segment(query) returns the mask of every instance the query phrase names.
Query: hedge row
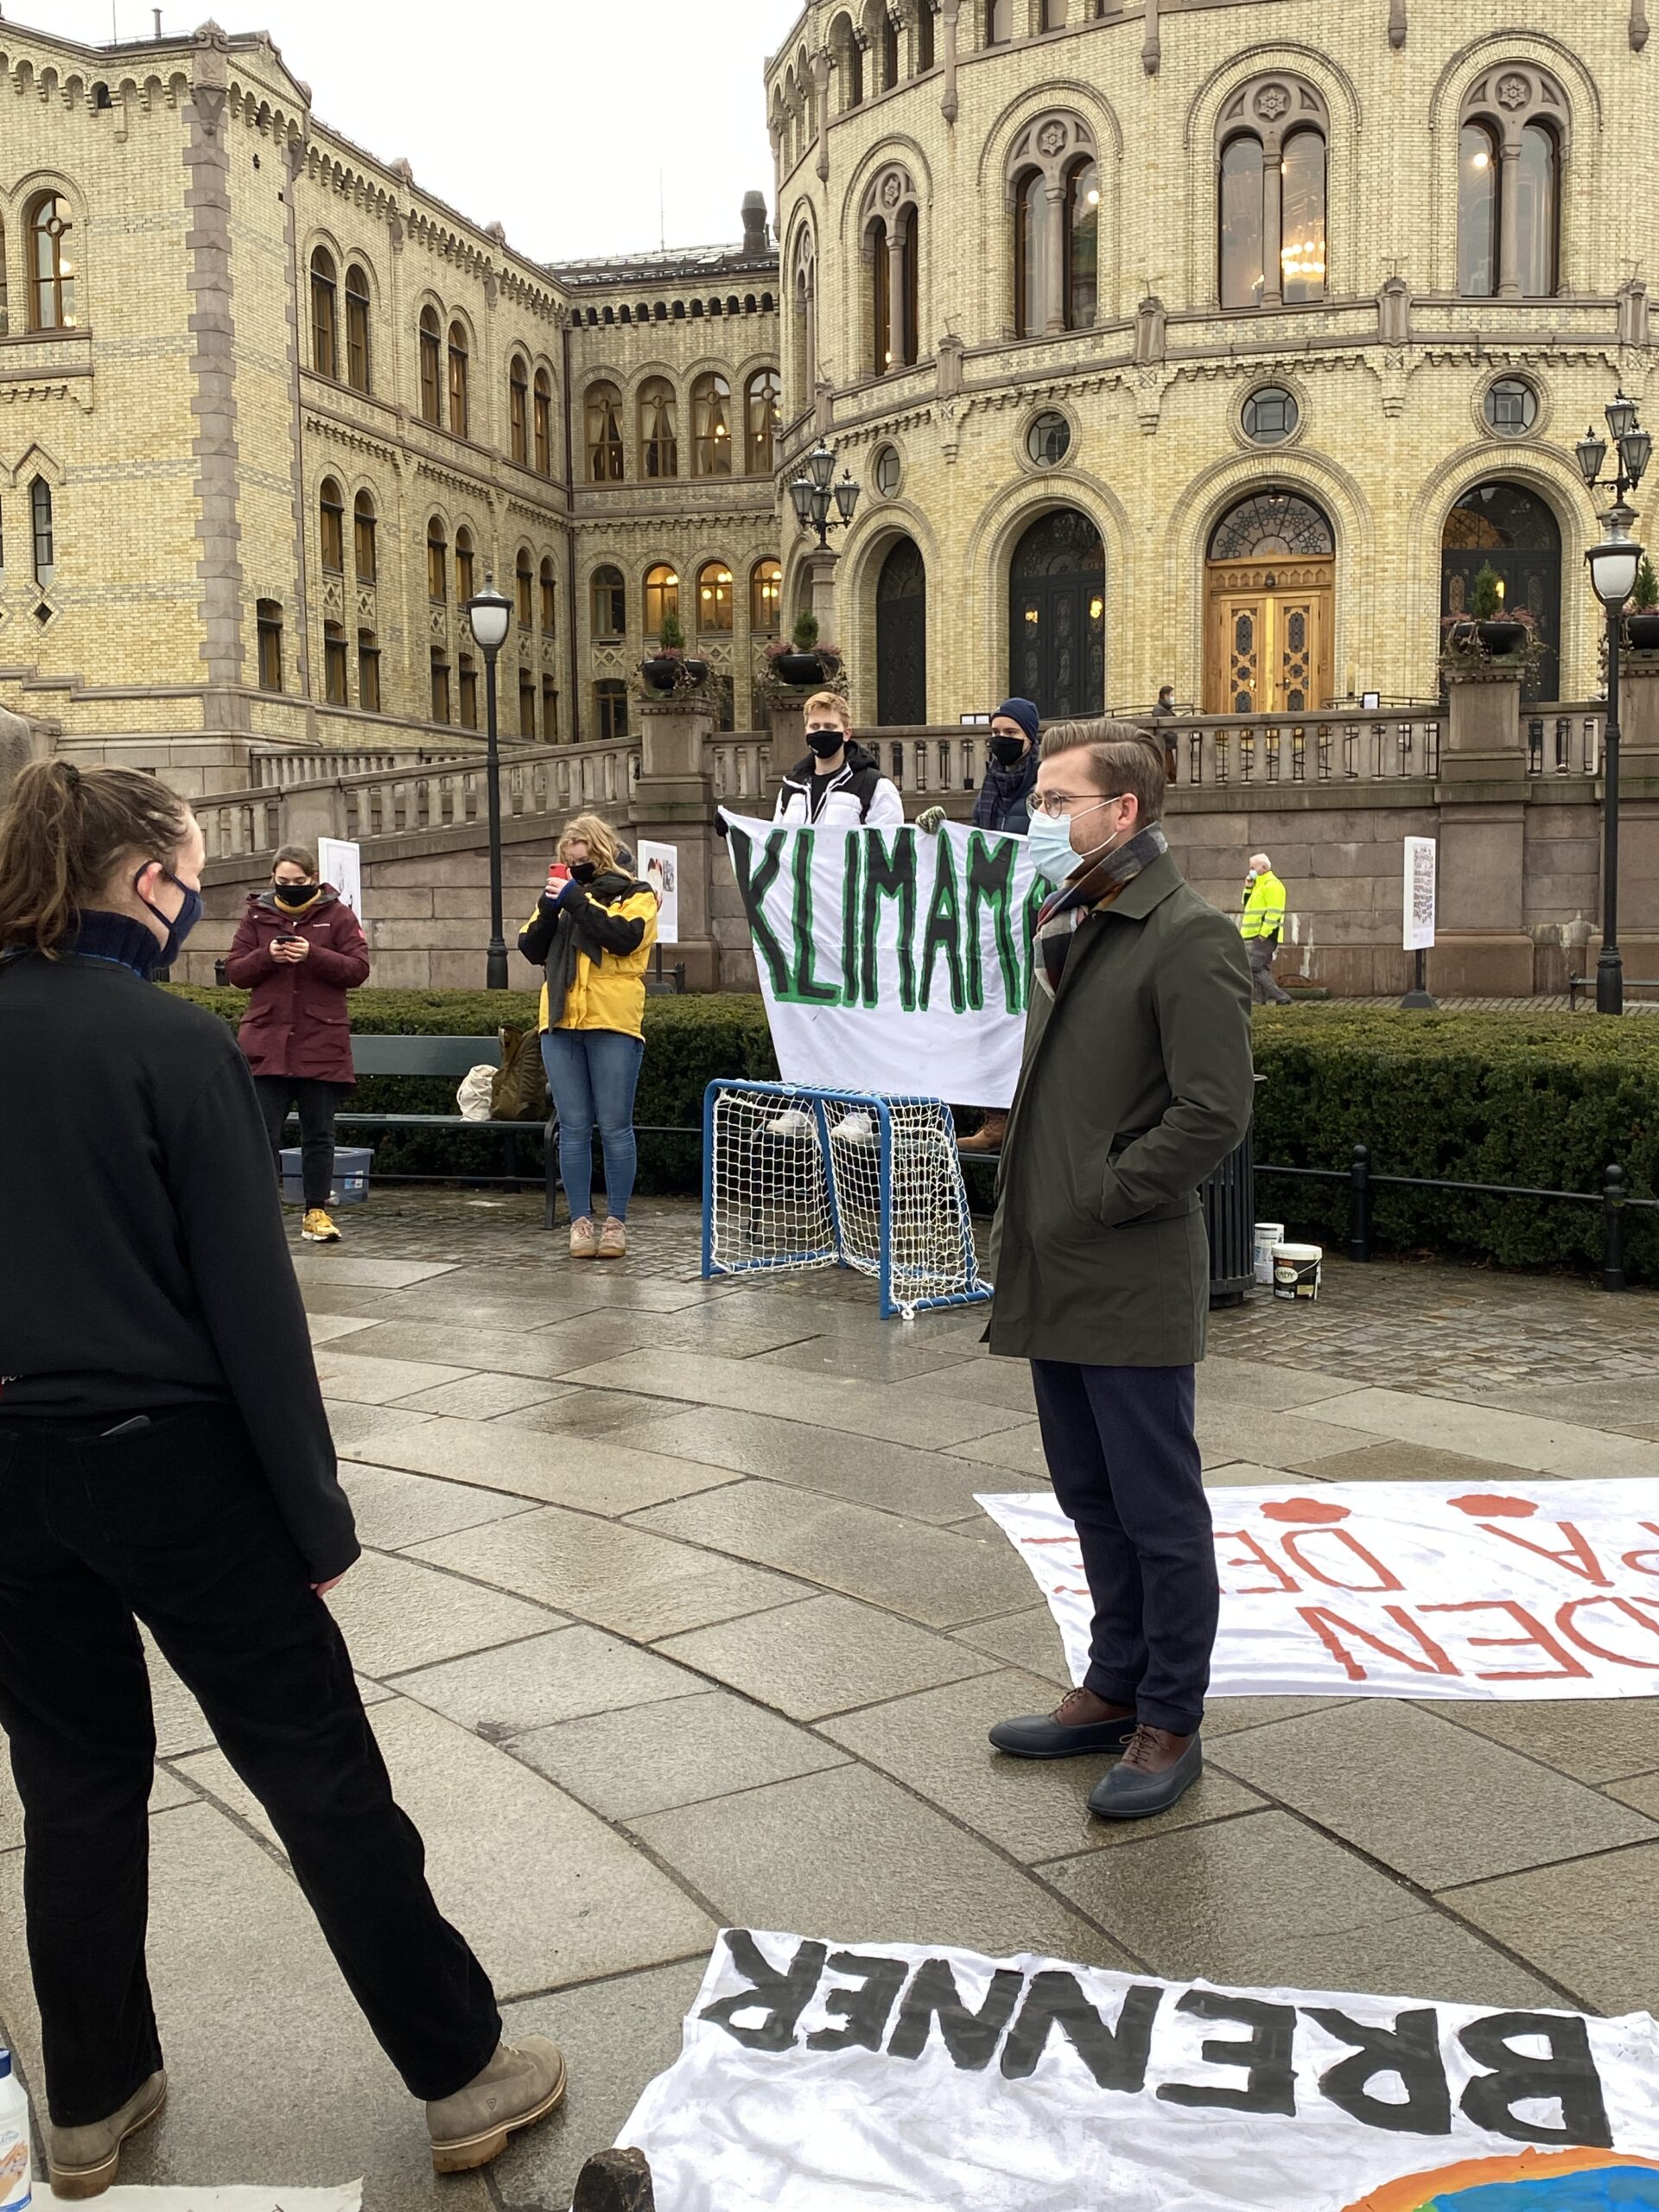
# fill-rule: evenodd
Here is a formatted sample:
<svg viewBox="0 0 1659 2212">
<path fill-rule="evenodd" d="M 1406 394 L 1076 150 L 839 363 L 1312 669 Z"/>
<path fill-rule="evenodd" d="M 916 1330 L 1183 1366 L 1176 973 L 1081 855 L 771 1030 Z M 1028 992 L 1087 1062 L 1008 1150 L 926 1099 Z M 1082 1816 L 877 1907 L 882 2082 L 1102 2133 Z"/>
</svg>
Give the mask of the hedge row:
<svg viewBox="0 0 1659 2212">
<path fill-rule="evenodd" d="M 1610 1161 L 1624 1168 L 1633 1196 L 1659 1191 L 1659 1017 L 1609 1020 L 1589 1014 L 1427 1014 L 1344 1007 L 1340 1002 L 1258 1011 L 1255 1022 L 1258 1160 L 1346 1170 L 1356 1142 L 1369 1146 L 1373 1172 L 1598 1193 Z M 1373 1196 L 1373 1235 L 1377 1249 L 1491 1260 L 1513 1268 L 1598 1264 L 1602 1226 L 1596 1206 L 1380 1189 Z M 777 1072 L 762 1003 L 755 995 L 649 998 L 645 1011 L 646 1046 L 636 1113 L 641 1126 L 698 1126 L 704 1084 L 714 1077 L 772 1079 Z M 360 1033 L 492 1034 L 501 1023 L 533 1024 L 534 995 L 364 989 L 353 995 L 353 1027 Z M 1349 1202 L 1344 1184 L 1262 1178 L 1256 1210 L 1331 1246 L 1346 1241 Z M 381 1171 L 439 1175 L 496 1172 L 502 1148 L 494 1138 L 387 1135 L 376 1141 Z M 454 1112 L 454 1084 L 443 1078 L 365 1077 L 352 1102 L 371 1110 Z M 696 1139 L 641 1138 L 641 1188 L 694 1191 L 700 1181 Z M 1659 1215 L 1632 1210 L 1624 1222 L 1627 1269 L 1633 1280 L 1659 1281 Z M 247 1002 L 239 991 L 186 988 L 181 994 L 234 1022 Z M 540 1139 L 528 1133 L 520 1148 L 526 1173 L 540 1173 Z M 977 1203 L 988 1177 L 970 1183 Z"/>
</svg>

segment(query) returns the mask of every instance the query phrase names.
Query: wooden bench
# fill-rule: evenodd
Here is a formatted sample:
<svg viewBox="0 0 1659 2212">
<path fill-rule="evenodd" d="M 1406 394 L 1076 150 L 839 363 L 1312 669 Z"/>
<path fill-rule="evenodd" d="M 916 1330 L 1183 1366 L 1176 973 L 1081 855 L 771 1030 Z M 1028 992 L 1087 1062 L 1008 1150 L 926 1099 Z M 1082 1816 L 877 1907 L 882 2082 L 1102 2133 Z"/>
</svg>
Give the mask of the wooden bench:
<svg viewBox="0 0 1659 2212">
<path fill-rule="evenodd" d="M 1592 995 L 1597 985 L 1595 977 L 1573 976 L 1569 978 L 1569 1011 L 1576 1013 L 1580 995 Z M 1659 991 L 1659 980 L 1624 977 L 1623 983 L 1624 991 Z"/>
</svg>

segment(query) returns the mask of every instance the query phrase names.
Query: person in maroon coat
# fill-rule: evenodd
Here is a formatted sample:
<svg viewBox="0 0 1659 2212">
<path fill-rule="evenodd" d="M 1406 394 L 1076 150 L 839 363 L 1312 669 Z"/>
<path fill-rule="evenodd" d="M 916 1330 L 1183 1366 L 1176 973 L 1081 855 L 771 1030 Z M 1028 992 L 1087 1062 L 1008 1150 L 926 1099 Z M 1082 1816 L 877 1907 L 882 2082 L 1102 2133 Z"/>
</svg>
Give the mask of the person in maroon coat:
<svg viewBox="0 0 1659 2212">
<path fill-rule="evenodd" d="M 334 1126 L 339 1095 L 354 1083 L 346 992 L 365 982 L 371 969 L 367 944 L 357 918 L 332 887 L 319 881 L 315 855 L 306 849 L 287 845 L 276 856 L 270 890 L 251 894 L 226 963 L 229 981 L 252 994 L 238 1033 L 276 1156 L 290 1106 L 297 1106 L 301 1129 L 305 1241 L 337 1242 L 340 1233 L 327 1211 L 333 1173 Z"/>
</svg>

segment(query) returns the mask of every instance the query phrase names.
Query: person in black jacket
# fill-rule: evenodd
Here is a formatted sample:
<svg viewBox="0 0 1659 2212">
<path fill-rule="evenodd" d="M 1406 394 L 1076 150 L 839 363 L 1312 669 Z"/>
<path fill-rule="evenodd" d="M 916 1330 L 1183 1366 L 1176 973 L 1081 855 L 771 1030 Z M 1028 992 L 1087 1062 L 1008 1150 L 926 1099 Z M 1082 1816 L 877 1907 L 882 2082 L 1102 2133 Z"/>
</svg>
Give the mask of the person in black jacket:
<svg viewBox="0 0 1659 2212">
<path fill-rule="evenodd" d="M 122 2141 L 160 2112 L 167 2088 L 146 1973 L 147 1812 L 156 1741 L 138 1620 L 198 1699 L 228 1760 L 264 1806 L 353 1994 L 411 2093 L 428 2101 L 434 2165 L 442 2172 L 481 2164 L 563 2094 L 563 2060 L 540 2038 L 507 2047 L 488 1978 L 430 1897 L 419 1836 L 397 1804 L 327 1597 L 359 1554 L 319 1389 L 251 1074 L 229 1027 L 147 981 L 174 958 L 201 909 L 202 835 L 186 805 L 150 774 L 45 760 L 22 769 L 0 827 L 0 1210 L 9 1233 L 0 1311 L 0 1714 L 26 1819 L 24 1885 L 29 1952 L 41 2020 L 52 2186 L 60 2196 L 91 2197 L 114 2180 Z"/>
</svg>

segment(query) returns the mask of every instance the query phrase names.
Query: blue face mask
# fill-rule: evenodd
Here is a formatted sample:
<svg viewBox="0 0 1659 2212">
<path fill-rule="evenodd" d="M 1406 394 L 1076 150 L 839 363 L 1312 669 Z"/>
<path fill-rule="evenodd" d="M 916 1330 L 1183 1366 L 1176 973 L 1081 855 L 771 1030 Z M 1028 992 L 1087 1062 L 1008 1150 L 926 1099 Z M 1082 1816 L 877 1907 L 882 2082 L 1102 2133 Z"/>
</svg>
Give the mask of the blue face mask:
<svg viewBox="0 0 1659 2212">
<path fill-rule="evenodd" d="M 1058 887 L 1073 870 L 1082 863 L 1083 856 L 1075 851 L 1071 844 L 1069 820 L 1040 814 L 1033 817 L 1026 842 L 1037 872 Z"/>
<path fill-rule="evenodd" d="M 168 931 L 166 941 L 158 951 L 155 966 L 169 968 L 181 952 L 184 942 L 203 914 L 203 899 L 200 890 L 186 885 L 166 867 L 162 868 L 162 876 L 183 893 L 183 903 L 176 917 L 169 917 L 136 889 L 143 869 L 134 878 L 134 891 L 149 912 Z"/>
</svg>

